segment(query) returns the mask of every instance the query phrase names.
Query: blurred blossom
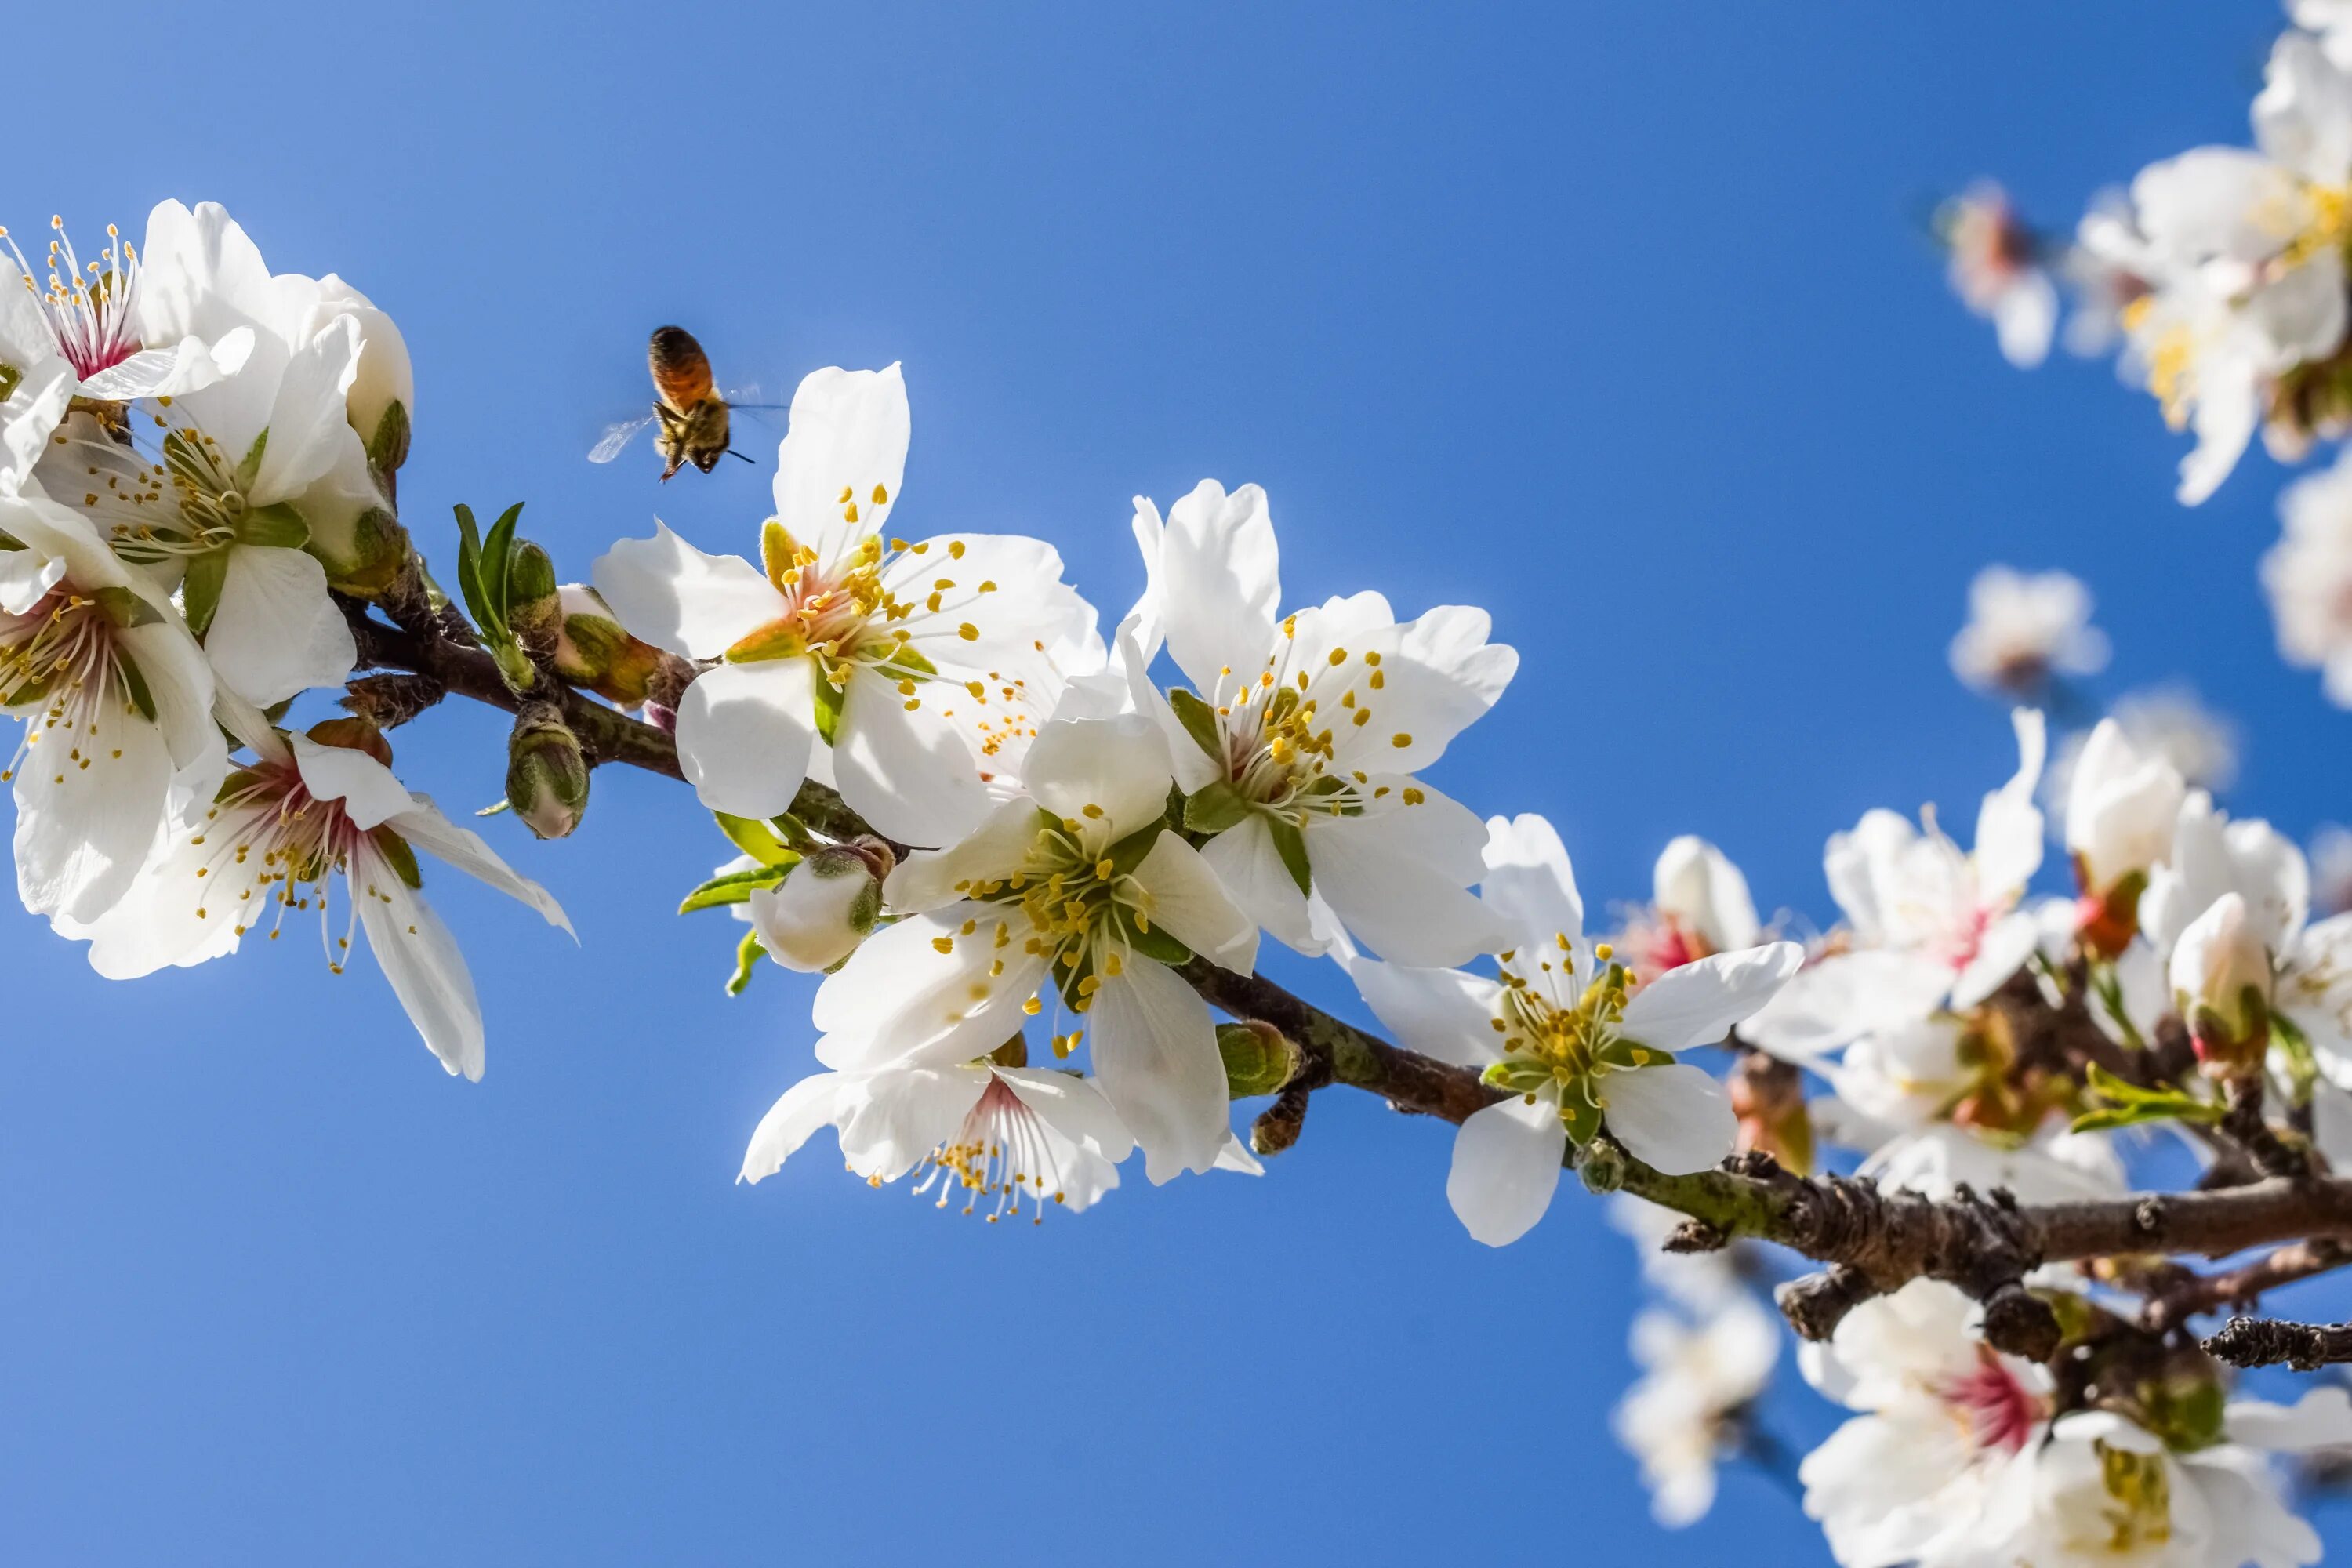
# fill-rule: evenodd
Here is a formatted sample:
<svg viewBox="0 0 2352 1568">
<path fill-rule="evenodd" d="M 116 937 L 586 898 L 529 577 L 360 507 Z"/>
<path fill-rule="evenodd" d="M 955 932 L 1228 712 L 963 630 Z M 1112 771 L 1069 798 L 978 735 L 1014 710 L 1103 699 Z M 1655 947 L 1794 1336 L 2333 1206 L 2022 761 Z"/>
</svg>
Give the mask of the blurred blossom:
<svg viewBox="0 0 2352 1568">
<path fill-rule="evenodd" d="M 2292 666 L 2322 670 L 2324 690 L 2336 705 L 2352 709 L 2352 457 L 2322 472 L 2298 480 L 2283 493 L 2280 507 L 2284 526 L 2282 539 L 2263 557 L 2261 577 L 2271 602 L 2281 655 Z"/>
<path fill-rule="evenodd" d="M 2321 826 L 2314 834 L 2309 848 L 2312 880 L 2312 908 L 2315 917 L 2352 911 L 2352 830 L 2332 823 Z"/>
<path fill-rule="evenodd" d="M 2057 292 L 2049 274 L 2038 261 L 2036 238 L 2020 221 L 2000 186 L 1981 181 L 1946 203 L 1937 212 L 1935 225 L 1949 256 L 1948 277 L 1952 289 L 1974 313 L 1993 322 L 2002 354 L 2018 368 L 2032 368 L 2046 357 L 2057 319 Z"/>
<path fill-rule="evenodd" d="M 2029 574 L 2000 563 L 1982 569 L 1969 585 L 1969 619 L 1950 645 L 1949 659 L 1956 675 L 1973 689 L 2019 696 L 2039 691 L 2054 675 L 2090 676 L 2106 668 L 2110 650 L 2106 636 L 2090 624 L 2093 602 L 2087 588 L 2073 575 L 2060 571 Z"/>
<path fill-rule="evenodd" d="M 2166 685 L 2129 693 L 2114 703 L 2109 717 L 2136 752 L 2168 763 L 2188 786 L 2223 794 L 2236 782 L 2241 763 L 2239 729 L 2231 721 L 2206 706 L 2193 689 L 2184 685 Z M 2063 808 L 2072 786 L 2074 770 L 2089 737 L 2087 731 L 2077 731 L 2062 739 L 2044 787 L 2044 799 L 2055 831 L 2064 832 Z"/>
<path fill-rule="evenodd" d="M 2146 242 L 2137 230 L 2127 194 L 2111 187 L 2096 195 L 2078 226 L 2075 242 L 2063 259 L 2062 270 L 2074 299 L 2066 325 L 2063 342 L 2070 353 L 2093 358 L 2113 351 L 2124 338 L 2124 314 L 2150 291 L 2150 263 Z"/>
<path fill-rule="evenodd" d="M 1620 1440 L 1640 1463 L 1657 1521 L 1671 1528 L 1690 1524 L 1708 1511 L 1716 1494 L 1716 1462 L 1738 1449 L 1741 1432 L 1741 1411 L 1763 1392 L 1780 1352 L 1776 1318 L 1746 1296 L 1733 1296 L 1696 1322 L 1658 1308 L 1644 1310 L 1633 1321 L 1629 1348 L 1644 1373 L 1614 1410 L 1612 1425 Z"/>
</svg>

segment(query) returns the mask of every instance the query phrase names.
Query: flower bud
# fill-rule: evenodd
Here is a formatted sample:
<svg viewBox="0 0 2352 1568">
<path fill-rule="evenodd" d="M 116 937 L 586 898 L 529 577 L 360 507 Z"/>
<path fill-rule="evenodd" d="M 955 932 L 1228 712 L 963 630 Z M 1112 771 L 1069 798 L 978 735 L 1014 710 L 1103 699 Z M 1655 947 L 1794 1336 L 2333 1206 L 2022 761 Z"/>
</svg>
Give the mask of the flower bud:
<svg viewBox="0 0 2352 1568">
<path fill-rule="evenodd" d="M 1759 1051 L 1743 1052 L 1732 1068 L 1727 1086 L 1731 1105 L 1738 1123 L 1738 1148 L 1769 1153 L 1781 1165 L 1798 1175 L 1809 1174 L 1814 1150 L 1813 1131 L 1801 1071 Z"/>
<path fill-rule="evenodd" d="M 2134 1417 L 2176 1453 L 2189 1453 L 2210 1447 L 2222 1440 L 2226 1397 L 2217 1363 L 2201 1351 L 2185 1345 L 2168 1353 L 2160 1366 L 2133 1384 L 2127 1404 Z"/>
<path fill-rule="evenodd" d="M 1301 1060 L 1297 1046 L 1272 1026 L 1257 1022 L 1241 1022 L 1218 1025 L 1216 1033 L 1219 1050 L 1224 1065 L 1231 1098 L 1237 1099 L 1276 1093 L 1296 1075 Z"/>
<path fill-rule="evenodd" d="M 360 324 L 361 350 L 356 373 L 346 396 L 347 416 L 377 470 L 387 473 L 399 469 L 407 456 L 414 400 L 413 367 L 404 338 L 389 316 L 338 276 L 331 273 L 320 280 L 318 300 L 312 310 L 318 325 L 342 313 L 354 317 Z"/>
<path fill-rule="evenodd" d="M 1761 931 L 1748 887 L 1737 867 L 1715 846 L 1694 835 L 1676 837 L 1660 855 L 1654 871 L 1654 904 L 1657 913 L 1695 941 L 1694 958 L 1756 945 Z"/>
<path fill-rule="evenodd" d="M 307 549 L 325 568 L 331 589 L 370 601 L 380 597 L 397 577 L 410 552 L 409 537 L 394 513 L 377 497 L 356 508 L 306 506 L 304 514 L 312 530 Z"/>
<path fill-rule="evenodd" d="M 2223 895 L 2184 931 L 2174 949 L 2168 973 L 2178 1011 L 2189 1025 L 2196 1052 L 2210 1072 L 2221 1076 L 2259 1068 L 2267 1046 L 2273 975 L 2271 956 L 2254 928 L 2242 895 L 2231 891 Z"/>
<path fill-rule="evenodd" d="M 625 709 L 644 704 L 665 658 L 660 650 L 628 635 L 593 588 L 576 584 L 563 585 L 557 594 L 560 616 L 551 656 L 557 674 L 567 682 L 586 688 Z"/>
<path fill-rule="evenodd" d="M 2115 719 L 2105 719 L 2093 731 L 2074 767 L 2065 815 L 2066 842 L 2085 902 L 2084 937 L 2102 956 L 2112 957 L 2127 942 L 2137 924 L 2136 896 L 2128 901 L 2116 897 L 2125 879 L 2137 876 L 2144 882 L 2148 869 L 2168 858 L 2186 784 L 2179 772 L 2164 758 L 2142 754 L 2126 737 Z"/>
<path fill-rule="evenodd" d="M 535 543 L 525 540 L 515 545 L 509 562 L 507 582 L 508 625 L 527 652 L 537 658 L 551 657 L 561 636 L 562 614 L 554 570 L 547 552 Z"/>
<path fill-rule="evenodd" d="M 882 876 L 872 855 L 855 846 L 828 846 L 810 851 L 775 888 L 753 890 L 748 904 L 749 918 L 771 956 L 784 967 L 804 973 L 826 972 L 847 958 L 872 930 L 880 912 Z"/>
<path fill-rule="evenodd" d="M 552 703 L 533 702 L 519 714 L 510 737 L 506 795 L 516 814 L 543 840 L 566 837 L 577 827 L 588 801 L 591 773 L 577 739 Z"/>
</svg>

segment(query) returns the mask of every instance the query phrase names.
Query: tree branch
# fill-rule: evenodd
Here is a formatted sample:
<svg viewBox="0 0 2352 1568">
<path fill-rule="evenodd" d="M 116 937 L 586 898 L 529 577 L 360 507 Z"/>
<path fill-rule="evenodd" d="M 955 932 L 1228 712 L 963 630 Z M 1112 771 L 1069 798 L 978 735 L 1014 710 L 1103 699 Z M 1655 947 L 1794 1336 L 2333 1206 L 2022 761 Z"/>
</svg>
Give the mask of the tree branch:
<svg viewBox="0 0 2352 1568">
<path fill-rule="evenodd" d="M 2192 1275 L 2153 1294 L 2140 1315 L 2145 1325 L 2159 1331 L 2178 1325 L 2194 1315 L 2225 1308 L 2252 1308 L 2264 1292 L 2352 1265 L 2352 1246 L 2337 1239 L 2319 1238 L 2282 1247 L 2260 1258 L 2235 1268 L 2205 1275 Z"/>
<path fill-rule="evenodd" d="M 2298 1371 L 2313 1371 L 2326 1364 L 2352 1362 L 2352 1325 L 2323 1325 L 2269 1321 L 2242 1317 L 2234 1319 L 2203 1343 L 2203 1349 L 2217 1359 L 2242 1369 L 2284 1363 Z"/>
</svg>

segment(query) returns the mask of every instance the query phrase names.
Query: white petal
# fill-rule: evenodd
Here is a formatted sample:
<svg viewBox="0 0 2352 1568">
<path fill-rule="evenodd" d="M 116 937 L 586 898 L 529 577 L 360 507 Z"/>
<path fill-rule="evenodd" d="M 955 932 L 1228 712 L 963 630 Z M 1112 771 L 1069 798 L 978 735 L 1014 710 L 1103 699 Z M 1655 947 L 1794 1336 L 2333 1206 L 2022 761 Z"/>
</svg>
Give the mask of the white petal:
<svg viewBox="0 0 2352 1568">
<path fill-rule="evenodd" d="M 2352 1394 L 2340 1387 L 2321 1387 L 2307 1392 L 2292 1407 L 2256 1400 L 2232 1401 L 2225 1409 L 2225 1430 L 2229 1440 L 2271 1452 L 2299 1453 L 2352 1444 Z"/>
<path fill-rule="evenodd" d="M 159 730 L 122 704 L 104 700 L 97 705 L 95 734 L 35 725 L 40 737 L 19 762 L 14 785 L 20 816 L 14 838 L 20 895 L 27 910 L 87 922 L 99 917 L 127 890 L 161 832 L 173 769 Z"/>
<path fill-rule="evenodd" d="M 1171 507 L 1160 555 L 1162 605 L 1169 652 L 1194 686 L 1204 692 L 1215 689 L 1223 668 L 1248 673 L 1259 668 L 1275 645 L 1280 595 L 1276 544 L 1264 490 L 1252 483 L 1228 495 L 1217 481 L 1205 479 Z"/>
<path fill-rule="evenodd" d="M 1235 973 L 1248 973 L 1254 966 L 1257 942 L 1257 926 L 1235 905 L 1201 855 L 1174 832 L 1161 833 L 1132 875 L 1146 897 L 1141 910 L 1158 926 L 1203 957 Z"/>
<path fill-rule="evenodd" d="M 411 795 L 408 807 L 388 817 L 388 825 L 406 841 L 539 912 L 548 922 L 576 937 L 567 915 L 546 888 L 511 869 L 478 835 L 450 821 L 427 795 Z"/>
<path fill-rule="evenodd" d="M 1801 971 L 1741 1027 L 1742 1039 L 1776 1055 L 1800 1060 L 1840 1048 L 1860 1036 L 1924 1019 L 1942 1003 L 1951 984 L 1951 971 L 1940 962 L 1913 954 L 1883 951 L 1866 951 L 1829 956 Z"/>
<path fill-rule="evenodd" d="M 1738 1125 L 1722 1084 L 1695 1066 L 1677 1064 L 1610 1072 L 1600 1080 L 1599 1089 L 1610 1131 L 1634 1155 L 1666 1175 L 1688 1174 L 1711 1168 L 1732 1152 Z"/>
<path fill-rule="evenodd" d="M 632 637 L 690 658 L 717 658 L 742 637 L 782 616 L 788 606 L 760 569 L 737 555 L 715 556 L 699 551 L 659 522 L 651 540 L 622 540 L 593 563 L 594 588 Z"/>
<path fill-rule="evenodd" d="M 303 550 L 239 544 L 231 549 L 216 616 L 205 637 L 205 650 L 221 679 L 257 705 L 268 707 L 309 689 L 341 686 L 350 676 L 358 658 L 352 629 L 329 595 L 324 567 Z"/>
<path fill-rule="evenodd" d="M 688 685 L 677 709 L 676 736 L 682 770 L 707 808 L 745 817 L 764 818 L 788 812 L 805 776 L 814 737 L 814 676 L 810 660 L 798 658 L 720 665 L 701 673 Z"/>
<path fill-rule="evenodd" d="M 886 884 L 885 897 L 891 909 L 902 914 L 925 912 L 964 899 L 973 884 L 1004 879 L 1017 870 L 1039 831 L 1038 807 L 1024 796 L 998 805 L 972 834 L 945 849 L 916 851 L 895 868 Z"/>
<path fill-rule="evenodd" d="M 1366 726 L 1367 731 L 1391 737 L 1400 733 L 1411 736 L 1410 745 L 1398 749 L 1385 740 L 1381 765 L 1400 773 L 1416 773 L 1435 763 L 1456 735 L 1492 708 L 1518 668 L 1516 649 L 1486 641 L 1492 621 L 1486 611 L 1467 606 L 1440 606 L 1399 628 L 1398 650 L 1382 664 L 1383 688 L 1377 697 L 1378 718 Z"/>
<path fill-rule="evenodd" d="M 1446 1189 L 1450 1205 L 1474 1238 L 1491 1247 L 1507 1246 L 1529 1230 L 1547 1210 L 1559 1181 L 1567 1133 L 1551 1098 L 1514 1096 L 1472 1114 L 1457 1132 Z"/>
<path fill-rule="evenodd" d="M 1279 856 L 1265 816 L 1254 812 L 1202 847 L 1200 853 L 1217 879 L 1248 918 L 1295 950 L 1311 956 L 1320 955 L 1328 946 L 1314 931 L 1307 900 Z"/>
<path fill-rule="evenodd" d="M 412 809 L 414 798 L 382 763 L 367 753 L 352 748 L 325 745 L 299 734 L 288 737 L 305 786 L 319 800 L 340 800 L 352 825 L 363 830 L 373 829 L 394 816 Z"/>
<path fill-rule="evenodd" d="M 1438 791 L 1420 787 L 1418 804 L 1403 804 L 1404 781 L 1373 779 L 1391 791 L 1359 816 L 1319 818 L 1309 822 L 1307 841 L 1315 889 L 1352 932 L 1391 961 L 1423 967 L 1444 967 L 1510 946 L 1517 932 L 1490 906 L 1467 890 L 1481 874 L 1483 828 L 1475 815 Z"/>
<path fill-rule="evenodd" d="M 855 1080 L 841 1073 L 821 1072 L 796 1081 L 768 1110 L 751 1135 L 738 1180 L 754 1184 L 773 1173 L 820 1127 L 834 1123 L 845 1111 L 845 1090 L 854 1087 Z"/>
<path fill-rule="evenodd" d="M 1024 1026 L 1023 1004 L 1035 995 L 1047 963 L 1013 936 L 1005 911 L 993 906 L 968 902 L 903 921 L 873 933 L 844 966 L 818 987 L 812 1020 L 825 1034 L 817 1054 L 825 1066 L 866 1069 L 915 1058 L 932 1062 L 969 1060 L 1000 1047 Z"/>
<path fill-rule="evenodd" d="M 1621 1027 L 1624 1036 L 1668 1052 L 1721 1040 L 1732 1026 L 1752 1016 L 1800 970 L 1804 950 L 1796 943 L 1784 942 L 1715 955 L 1678 966 L 1643 984 L 1624 1007 Z"/>
<path fill-rule="evenodd" d="M 378 856 L 356 860 L 352 868 L 352 891 L 372 952 L 425 1042 L 450 1073 L 478 1081 L 484 1068 L 484 1031 L 479 1007 L 468 970 L 454 938 L 420 895 L 409 888 Z"/>
<path fill-rule="evenodd" d="M 1963 1011 L 1979 1005 L 2021 968 L 2038 947 L 2041 932 L 2038 919 L 2032 912 L 2016 911 L 1995 922 L 1980 938 L 1977 953 L 1955 979 L 1948 1005 L 1955 1011 Z"/>
<path fill-rule="evenodd" d="M 773 489 L 776 515 L 797 542 L 810 549 L 827 568 L 840 562 L 866 538 L 878 535 L 898 501 L 910 433 L 909 410 L 899 366 L 895 363 L 879 372 L 824 368 L 804 377 L 793 399 L 788 432 L 781 444 Z"/>
<path fill-rule="evenodd" d="M 996 1073 L 1049 1128 L 1073 1142 L 1084 1145 L 1114 1164 L 1132 1152 L 1135 1141 L 1096 1084 L 1055 1070 L 1027 1068 L 997 1068 Z"/>
<path fill-rule="evenodd" d="M 833 753 L 835 778 L 844 800 L 878 832 L 898 842 L 934 846 L 953 844 L 976 829 L 990 804 L 972 751 L 955 724 L 938 710 L 941 690 L 954 691 L 932 682 L 919 686 L 913 710 L 893 684 L 869 671 L 858 671 L 849 681 Z"/>
<path fill-rule="evenodd" d="M 1488 819 L 1489 842 L 1485 854 L 1486 871 L 1483 890 L 1484 900 L 1518 933 L 1565 936 L 1573 943 L 1581 937 L 1583 908 L 1567 852 L 1549 821 L 1534 813 L 1512 818 L 1496 817 Z"/>
<path fill-rule="evenodd" d="M 1346 965 L 1350 977 L 1381 1025 L 1407 1048 L 1459 1066 L 1481 1069 L 1501 1058 L 1497 1045 L 1502 1037 L 1492 1028 L 1503 989 L 1496 981 L 1454 970 L 1416 969 L 1360 958 Z"/>
<path fill-rule="evenodd" d="M 1206 1004 L 1162 964 L 1137 961 L 1118 976 L 1106 978 L 1087 1015 L 1087 1033 L 1097 1083 L 1145 1152 L 1147 1176 L 1157 1186 L 1183 1173 L 1211 1170 L 1230 1131 L 1226 1079 Z"/>
<path fill-rule="evenodd" d="M 954 1134 L 987 1086 L 989 1075 L 984 1070 L 958 1065 L 895 1067 L 870 1075 L 841 1123 L 839 1136 L 845 1160 L 857 1174 L 887 1182 L 898 1179 Z"/>
<path fill-rule="evenodd" d="M 1024 782 L 1041 805 L 1056 816 L 1081 823 L 1080 832 L 1090 849 L 1105 847 L 1163 816 L 1172 778 L 1167 739 L 1145 715 L 1129 714 L 1111 719 L 1056 720 L 1043 725 L 1024 765 Z"/>
<path fill-rule="evenodd" d="M 309 342 L 297 347 L 285 367 L 271 412 L 267 443 L 248 496 L 257 505 L 292 500 L 336 467 L 347 450 L 359 448 L 359 439 L 348 423 L 345 394 L 356 371 L 360 346 L 358 324 L 352 317 L 338 317 Z"/>
</svg>

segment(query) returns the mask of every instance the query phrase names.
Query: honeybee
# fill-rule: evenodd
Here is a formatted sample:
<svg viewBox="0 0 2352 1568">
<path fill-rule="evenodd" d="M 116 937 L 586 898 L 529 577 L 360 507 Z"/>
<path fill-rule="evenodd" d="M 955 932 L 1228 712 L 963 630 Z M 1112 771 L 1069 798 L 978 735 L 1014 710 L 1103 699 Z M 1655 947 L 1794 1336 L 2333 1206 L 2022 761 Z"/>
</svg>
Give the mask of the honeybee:
<svg viewBox="0 0 2352 1568">
<path fill-rule="evenodd" d="M 778 405 L 743 403 L 716 390 L 707 353 L 692 334 L 680 327 L 667 324 L 652 332 L 647 350 L 648 367 L 658 399 L 648 415 L 609 426 L 588 455 L 591 463 L 610 463 L 646 426 L 658 423 L 655 445 L 666 463 L 661 478 L 666 483 L 686 462 L 709 474 L 722 456 L 732 455 L 751 463 L 753 459 L 730 447 L 730 407 L 773 407 Z"/>
</svg>

